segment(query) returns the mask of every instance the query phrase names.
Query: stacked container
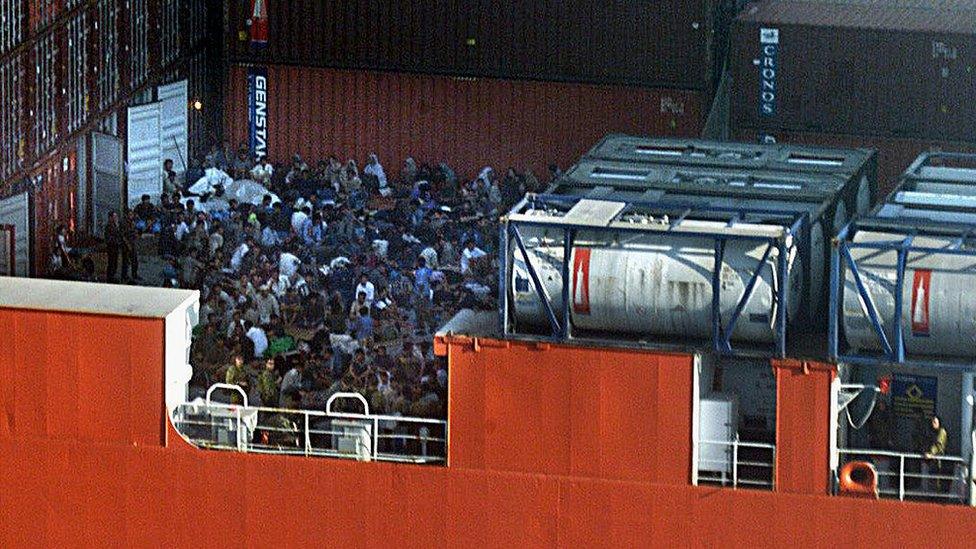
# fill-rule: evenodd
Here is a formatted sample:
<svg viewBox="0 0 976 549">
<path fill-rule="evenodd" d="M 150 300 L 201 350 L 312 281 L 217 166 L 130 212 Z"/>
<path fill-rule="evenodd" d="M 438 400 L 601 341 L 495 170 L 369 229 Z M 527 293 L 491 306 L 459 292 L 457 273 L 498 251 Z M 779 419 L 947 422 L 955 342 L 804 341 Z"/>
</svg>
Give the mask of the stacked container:
<svg viewBox="0 0 976 549">
<path fill-rule="evenodd" d="M 976 5 L 968 0 L 951 0 L 944 2 L 884 2 L 801 0 L 774 0 L 749 4 L 734 22 L 730 63 L 733 85 L 731 112 L 732 134 L 736 139 L 878 148 L 880 155 L 880 181 L 893 181 L 919 153 L 933 149 L 969 150 L 976 141 L 976 104 L 969 99 L 976 84 Z"/>
<path fill-rule="evenodd" d="M 296 153 L 317 159 L 335 155 L 360 159 L 375 151 L 386 165 L 399 165 L 408 154 L 422 161 L 453 163 L 463 176 L 473 176 L 486 165 L 543 171 L 552 162 L 564 167 L 576 160 L 593 141 L 610 132 L 645 132 L 669 136 L 697 136 L 702 134 L 725 57 L 732 4 L 731 0 L 583 2 L 487 2 L 423 1 L 337 2 L 322 0 L 279 2 L 234 1 L 227 3 L 229 72 L 226 121 L 233 143 L 250 143 L 252 152 L 285 163 Z"/>
<path fill-rule="evenodd" d="M 460 2 L 456 0 L 396 0 L 335 2 L 330 0 L 296 0 L 268 2 L 233 0 L 227 3 L 229 57 L 234 62 L 391 71 L 511 79 L 525 79 L 674 88 L 707 92 L 713 87 L 724 59 L 732 2 L 725 0 L 668 0 L 656 2 L 587 0 L 572 2 L 497 0 L 490 2 Z"/>
<path fill-rule="evenodd" d="M 873 154 L 869 151 L 792 150 L 779 146 L 726 145 L 684 140 L 666 141 L 610 136 L 543 195 L 530 195 L 505 218 L 502 241 L 509 246 L 502 282 L 503 319 L 509 333 L 533 333 L 550 327 L 555 337 L 599 337 L 603 334 L 623 334 L 691 347 L 711 339 L 711 348 L 725 354 L 756 350 L 786 355 L 788 325 L 816 332 L 826 299 L 826 243 L 846 223 L 857 204 L 862 174 L 872 173 Z M 836 159 L 848 168 L 844 176 L 805 163 L 791 171 L 782 168 L 788 158 L 811 156 Z M 682 152 L 660 159 L 627 159 L 637 147 L 650 151 L 651 147 L 674 151 L 712 151 L 680 160 Z"/>
</svg>

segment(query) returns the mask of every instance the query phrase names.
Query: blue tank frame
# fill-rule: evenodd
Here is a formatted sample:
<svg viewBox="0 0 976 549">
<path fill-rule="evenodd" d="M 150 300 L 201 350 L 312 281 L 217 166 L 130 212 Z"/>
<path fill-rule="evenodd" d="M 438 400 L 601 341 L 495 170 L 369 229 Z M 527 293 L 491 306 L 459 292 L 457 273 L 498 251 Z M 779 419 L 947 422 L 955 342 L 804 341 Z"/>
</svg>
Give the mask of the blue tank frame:
<svg viewBox="0 0 976 549">
<path fill-rule="evenodd" d="M 953 185 L 976 186 L 976 155 L 960 153 L 926 153 L 919 156 L 902 176 L 899 184 L 884 203 L 880 204 L 870 215 L 859 218 L 848 224 L 833 241 L 831 256 L 829 293 L 828 353 L 831 360 L 841 363 L 875 365 L 886 364 L 971 370 L 976 370 L 976 363 L 957 358 L 922 355 L 910 355 L 906 352 L 904 328 L 901 321 L 905 306 L 903 298 L 908 257 L 910 253 L 925 253 L 966 256 L 976 258 L 976 249 L 964 249 L 962 244 L 976 237 L 976 224 L 960 223 L 947 223 L 901 216 L 895 217 L 882 213 L 883 206 L 892 204 L 893 197 L 919 181 Z M 861 271 L 851 250 L 871 250 L 897 253 L 895 286 L 894 290 L 895 306 L 891 317 L 882 318 L 870 293 L 864 285 Z M 856 352 L 843 346 L 841 331 L 846 274 L 850 270 L 857 293 L 866 310 L 868 318 L 881 346 L 881 352 Z M 941 178 L 921 174 L 922 170 L 937 161 L 970 161 L 974 167 L 974 181 L 966 181 L 955 178 Z M 884 232 L 900 237 L 888 242 L 854 243 L 853 238 L 860 231 Z M 953 238 L 952 244 L 947 248 L 933 248 L 914 244 L 916 237 Z M 920 210 L 976 213 L 976 209 L 959 207 L 949 204 L 944 207 L 918 206 Z M 886 325 L 892 327 L 890 340 L 884 329 Z"/>
<path fill-rule="evenodd" d="M 703 344 L 722 356 L 787 357 L 787 305 L 789 294 L 787 258 L 791 248 L 798 246 L 798 239 L 807 237 L 811 223 L 808 213 L 803 211 L 788 212 L 757 209 L 706 207 L 672 201 L 650 202 L 609 200 L 624 203 L 624 207 L 611 222 L 636 209 L 663 214 L 677 214 L 670 221 L 666 232 L 678 238 L 713 239 L 716 264 L 721 264 L 728 241 L 749 241 L 767 244 L 766 249 L 730 318 L 724 325 L 721 316 L 721 290 L 720 269 L 711 274 L 712 300 L 711 341 Z M 524 257 L 528 257 L 520 227 L 542 227 L 563 231 L 562 290 L 562 308 L 557 312 L 545 296 L 543 284 L 531 262 L 526 261 L 527 270 L 550 324 L 551 334 L 540 338 L 554 342 L 568 342 L 573 340 L 600 341 L 585 337 L 577 338 L 573 331 L 570 304 L 570 259 L 577 232 L 581 230 L 610 234 L 635 233 L 660 235 L 662 231 L 636 227 L 583 226 L 576 223 L 559 222 L 559 217 L 536 221 L 510 219 L 529 208 L 559 207 L 567 210 L 586 198 L 541 194 L 528 194 L 502 220 L 499 237 L 499 321 L 505 338 L 516 338 L 522 335 L 511 330 L 509 258 L 509 241 L 514 242 Z M 778 250 L 775 280 L 780 281 L 774 295 L 776 304 L 775 339 L 773 346 L 733 345 L 732 338 L 735 327 L 752 295 L 768 259 L 774 249 Z M 765 225 L 779 224 L 785 231 L 776 237 L 724 233 L 719 231 L 698 232 L 684 231 L 681 224 L 687 220 L 702 217 L 724 219 L 730 228 L 750 216 L 761 216 Z M 642 346 L 679 350 L 676 345 L 642 343 Z M 530 339 L 540 339 L 539 335 L 532 334 Z"/>
</svg>

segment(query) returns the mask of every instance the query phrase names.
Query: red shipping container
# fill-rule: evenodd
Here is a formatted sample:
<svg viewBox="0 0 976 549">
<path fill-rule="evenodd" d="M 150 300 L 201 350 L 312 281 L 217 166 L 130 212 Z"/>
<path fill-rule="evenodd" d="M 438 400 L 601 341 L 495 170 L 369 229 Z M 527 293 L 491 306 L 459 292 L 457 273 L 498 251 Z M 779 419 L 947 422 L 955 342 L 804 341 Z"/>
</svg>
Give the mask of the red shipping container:
<svg viewBox="0 0 976 549">
<path fill-rule="evenodd" d="M 937 151 L 976 153 L 976 144 L 930 140 L 921 140 L 901 138 L 892 138 L 807 132 L 789 132 L 785 131 L 763 132 L 750 129 L 739 129 L 733 132 L 737 141 L 756 142 L 761 138 L 771 138 L 778 142 L 836 147 L 872 148 L 878 150 L 878 197 L 883 198 L 897 185 L 899 177 L 921 153 Z"/>
<path fill-rule="evenodd" d="M 542 176 L 547 165 L 554 162 L 564 167 L 574 162 L 604 135 L 614 132 L 651 135 L 696 136 L 702 131 L 705 110 L 699 92 L 488 79 L 475 79 L 279 66 L 268 66 L 267 71 L 268 156 L 274 161 L 288 161 L 296 152 L 308 160 L 325 159 L 331 154 L 363 160 L 374 151 L 391 174 L 398 172 L 407 155 L 428 162 L 447 161 L 460 175 L 471 176 L 487 164 L 500 171 L 510 166 L 530 168 Z M 228 72 L 225 137 L 235 145 L 250 142 L 248 66 L 235 66 Z"/>
</svg>

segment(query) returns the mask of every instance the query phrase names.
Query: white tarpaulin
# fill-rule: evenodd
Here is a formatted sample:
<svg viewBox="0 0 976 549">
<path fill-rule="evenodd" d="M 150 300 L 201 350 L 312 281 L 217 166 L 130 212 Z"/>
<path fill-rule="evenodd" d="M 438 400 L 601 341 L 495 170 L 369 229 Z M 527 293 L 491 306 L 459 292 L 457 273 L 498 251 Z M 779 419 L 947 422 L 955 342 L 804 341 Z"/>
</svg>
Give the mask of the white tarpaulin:
<svg viewBox="0 0 976 549">
<path fill-rule="evenodd" d="M 189 187 L 188 192 L 198 195 L 210 194 L 214 193 L 215 189 L 218 185 L 226 188 L 231 185 L 234 181 L 226 172 L 216 168 L 207 168 L 203 177 Z"/>
<path fill-rule="evenodd" d="M 195 203 L 195 209 L 206 212 L 217 211 L 224 211 L 229 209 L 229 200 L 236 200 L 241 204 L 246 203 L 254 205 L 260 205 L 265 195 L 270 195 L 272 199 L 272 204 L 280 202 L 280 198 L 265 187 L 252 180 L 244 180 L 234 181 L 228 177 L 229 183 L 219 183 L 224 186 L 224 193 L 219 197 L 212 195 L 205 202 L 201 202 L 199 198 L 191 197 L 183 199 L 183 204 L 192 199 Z M 214 192 L 214 187 L 206 182 L 208 178 L 204 177 L 189 190 L 196 194 L 208 194 Z M 227 175 L 218 169 L 213 171 Z M 215 179 L 220 176 L 215 175 Z"/>
</svg>

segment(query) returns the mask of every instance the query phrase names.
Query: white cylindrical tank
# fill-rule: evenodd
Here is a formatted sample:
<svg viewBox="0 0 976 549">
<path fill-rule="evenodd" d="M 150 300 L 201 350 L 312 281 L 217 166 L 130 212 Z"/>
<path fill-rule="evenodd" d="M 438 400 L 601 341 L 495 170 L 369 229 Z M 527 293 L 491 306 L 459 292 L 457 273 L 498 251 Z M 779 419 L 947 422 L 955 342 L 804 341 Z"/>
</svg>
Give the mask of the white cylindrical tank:
<svg viewBox="0 0 976 549">
<path fill-rule="evenodd" d="M 717 267 L 720 271 L 722 325 L 727 324 L 766 250 L 766 244 L 734 240 L 728 241 L 722 265 L 715 266 L 714 239 L 680 237 L 675 234 L 624 236 L 616 243 L 608 242 L 604 237 L 583 233 L 578 237 L 570 259 L 570 309 L 573 328 L 599 332 L 704 339 L 712 338 L 712 274 Z M 732 340 L 767 343 L 775 340 L 776 309 L 774 305 L 775 273 L 778 253 L 774 248 L 732 335 Z M 562 309 L 562 238 L 550 239 L 536 235 L 526 239 L 528 256 L 545 288 L 546 296 L 559 319 Z M 548 326 L 549 322 L 525 263 L 526 259 L 513 242 L 511 281 L 513 307 L 517 321 L 535 326 Z M 791 320 L 802 299 L 801 261 L 792 246 L 788 259 L 789 293 L 787 312 Z"/>
<path fill-rule="evenodd" d="M 903 305 L 901 317 L 906 353 L 976 358 L 976 293 L 973 288 L 976 277 L 976 258 L 969 256 L 914 253 L 909 252 L 902 293 Z M 852 249 L 851 254 L 857 264 L 861 279 L 871 297 L 890 343 L 894 346 L 895 287 L 897 275 L 897 252 L 860 249 Z M 843 302 L 843 327 L 847 342 L 853 350 L 881 351 L 882 344 L 868 316 L 866 304 L 861 301 L 851 269 L 847 269 Z M 855 235 L 853 243 L 881 242 L 902 242 L 904 235 L 863 231 Z M 952 244 L 952 238 L 915 237 L 913 246 L 933 248 L 945 248 Z"/>
</svg>

